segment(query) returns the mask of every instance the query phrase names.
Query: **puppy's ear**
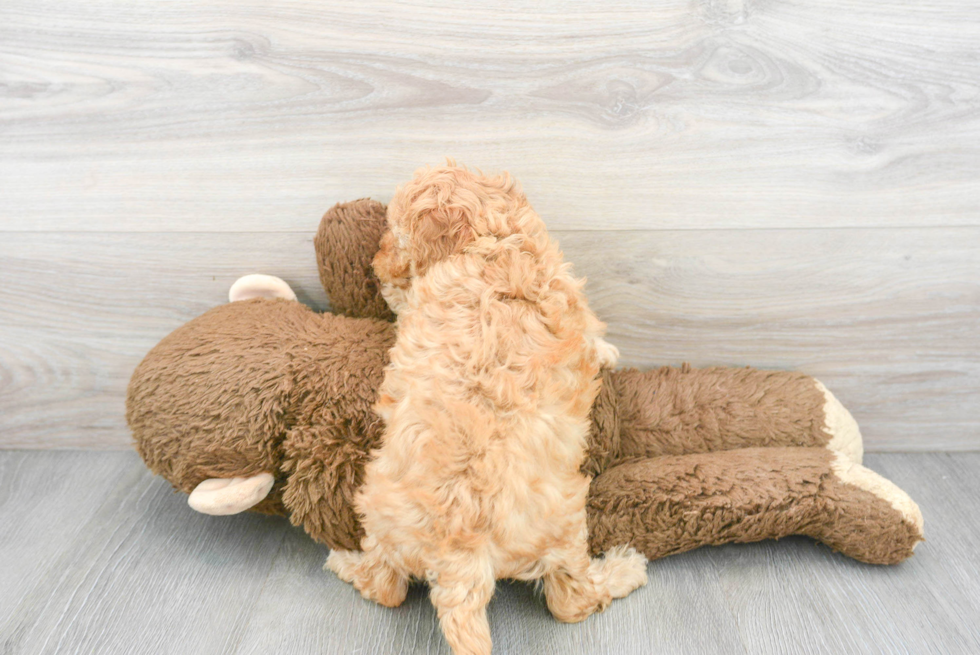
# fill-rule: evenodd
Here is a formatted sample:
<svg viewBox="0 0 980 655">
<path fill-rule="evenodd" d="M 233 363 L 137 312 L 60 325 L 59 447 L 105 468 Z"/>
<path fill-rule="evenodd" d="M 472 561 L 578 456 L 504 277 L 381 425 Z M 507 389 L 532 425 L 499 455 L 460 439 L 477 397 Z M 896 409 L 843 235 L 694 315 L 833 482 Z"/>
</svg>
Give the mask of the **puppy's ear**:
<svg viewBox="0 0 980 655">
<path fill-rule="evenodd" d="M 444 204 L 419 213 L 415 216 L 409 229 L 409 241 L 410 257 L 416 268 L 416 274 L 421 274 L 428 266 L 445 259 L 459 252 L 476 239 L 476 232 L 473 225 L 473 218 L 466 209 L 454 204 Z"/>
<path fill-rule="evenodd" d="M 487 230 L 486 192 L 478 178 L 464 168 L 447 166 L 438 169 L 420 169 L 413 180 L 399 189 L 389 208 L 389 223 L 398 226 L 406 238 L 405 248 L 414 268 L 414 274 L 419 275 L 431 265 L 459 252 Z"/>
</svg>

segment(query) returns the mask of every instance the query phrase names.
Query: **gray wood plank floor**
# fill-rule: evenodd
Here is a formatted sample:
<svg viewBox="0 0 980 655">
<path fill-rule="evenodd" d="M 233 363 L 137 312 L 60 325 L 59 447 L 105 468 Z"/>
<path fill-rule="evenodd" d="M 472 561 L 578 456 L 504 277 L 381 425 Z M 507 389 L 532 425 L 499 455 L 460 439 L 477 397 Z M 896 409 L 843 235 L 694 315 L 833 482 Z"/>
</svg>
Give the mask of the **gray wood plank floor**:
<svg viewBox="0 0 980 655">
<path fill-rule="evenodd" d="M 415 587 L 403 607 L 390 611 L 362 600 L 352 588 L 320 569 L 327 552 L 284 520 L 254 515 L 216 518 L 195 514 L 161 479 L 152 476 L 132 452 L 0 451 L 0 651 L 4 653 L 258 653 L 448 653 L 423 587 Z M 904 488 L 920 503 L 925 517 L 927 538 L 910 561 L 894 567 L 862 566 L 804 538 L 704 549 L 651 563 L 649 585 L 578 626 L 555 623 L 529 585 L 501 583 L 489 610 L 497 653 L 605 653 L 621 655 L 663 653 L 980 653 L 980 524 L 974 506 L 980 491 L 980 453 L 869 455 L 866 463 Z"/>
</svg>

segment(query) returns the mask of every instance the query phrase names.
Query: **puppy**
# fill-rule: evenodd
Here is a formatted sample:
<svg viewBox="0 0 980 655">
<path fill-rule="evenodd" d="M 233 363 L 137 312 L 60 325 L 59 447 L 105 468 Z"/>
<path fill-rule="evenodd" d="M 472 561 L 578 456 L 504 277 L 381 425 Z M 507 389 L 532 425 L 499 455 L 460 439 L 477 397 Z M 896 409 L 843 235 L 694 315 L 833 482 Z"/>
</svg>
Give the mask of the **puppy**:
<svg viewBox="0 0 980 655">
<path fill-rule="evenodd" d="M 366 534 L 360 553 L 332 551 L 326 565 L 368 598 L 393 607 L 404 601 L 410 577 L 426 580 L 446 638 L 456 654 L 486 654 L 492 649 L 486 609 L 498 578 L 542 581 L 548 607 L 557 620 L 578 622 L 646 582 L 646 559 L 631 548 L 619 549 L 591 562 L 588 555 L 585 501 L 590 479 L 582 473 L 590 410 L 598 391 L 600 365 L 615 365 L 616 350 L 601 339 L 605 327 L 589 308 L 582 287 L 513 179 L 478 175 L 451 163 L 446 167 L 420 170 L 412 181 L 398 190 L 388 209 L 389 230 L 373 263 L 387 300 L 398 315 L 398 335 L 375 409 L 386 422 L 382 445 L 375 453 L 355 502 Z"/>
</svg>

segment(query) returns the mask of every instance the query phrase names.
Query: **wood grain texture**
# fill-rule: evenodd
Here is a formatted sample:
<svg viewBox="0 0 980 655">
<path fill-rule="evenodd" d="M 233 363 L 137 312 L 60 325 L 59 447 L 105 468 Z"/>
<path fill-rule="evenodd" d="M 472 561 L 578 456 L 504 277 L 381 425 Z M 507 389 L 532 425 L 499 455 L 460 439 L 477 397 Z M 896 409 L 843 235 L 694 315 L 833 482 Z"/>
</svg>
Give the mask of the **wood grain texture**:
<svg viewBox="0 0 980 655">
<path fill-rule="evenodd" d="M 980 228 L 919 229 L 644 231 L 625 233 L 555 232 L 568 258 L 589 281 L 587 288 L 594 309 L 609 323 L 610 339 L 622 349 L 621 365 L 645 368 L 666 364 L 725 365 L 802 370 L 823 380 L 857 416 L 871 450 L 977 449 L 980 445 L 980 330 Z M 298 290 L 300 298 L 320 310 L 328 304 L 313 266 L 312 227 L 307 233 L 55 234 L 10 233 L 0 246 L 0 356 L 0 446 L 125 448 L 130 442 L 123 415 L 124 388 L 135 365 L 152 346 L 174 328 L 225 300 L 228 287 L 239 275 L 254 271 L 279 274 Z"/>
<path fill-rule="evenodd" d="M 402 608 L 390 610 L 362 600 L 355 590 L 320 568 L 328 552 L 283 520 L 259 516 L 207 517 L 195 513 L 161 479 L 152 477 L 133 453 L 6 452 L 0 452 L 0 597 L 0 651 L 12 654 L 123 652 L 135 655 L 202 652 L 226 654 L 293 653 L 448 653 L 423 586 L 414 586 Z M 910 561 L 891 567 L 868 566 L 845 558 L 805 538 L 701 549 L 649 564 L 650 584 L 579 625 L 556 623 L 528 584 L 500 583 L 489 610 L 496 653 L 647 655 L 661 653 L 843 653 L 936 654 L 976 652 L 980 647 L 980 569 L 974 550 L 980 529 L 972 504 L 979 491 L 980 453 L 951 454 L 881 454 L 868 456 L 866 464 L 891 478 L 918 501 L 925 517 L 927 538 Z"/>
<path fill-rule="evenodd" d="M 960 0 L 934 0 L 918 3 L 704 0 L 700 1 L 519 4 L 504 0 L 446 5 L 385 0 L 320 3 L 288 0 L 270 6 L 221 0 L 123 3 L 104 0 L 64 3 L 4 0 L 0 13 L 0 230 L 223 231 L 301 229 L 335 200 L 369 195 L 384 200 L 417 166 L 450 156 L 487 169 L 509 168 L 523 181 L 536 206 L 555 229 L 577 229 L 979 225 L 978 171 L 980 167 L 980 5 Z"/>
<path fill-rule="evenodd" d="M 0 4 L 0 447 L 125 447 L 130 443 L 122 412 L 126 381 L 141 356 L 170 330 L 222 301 L 232 280 L 253 270 L 280 275 L 317 309 L 328 305 L 313 270 L 312 236 L 321 213 L 335 202 L 369 195 L 385 201 L 416 167 L 452 155 L 474 166 L 511 169 L 577 266 L 627 365 L 718 364 L 799 369 L 822 378 L 858 417 L 871 450 L 978 449 L 980 285 L 980 5 L 954 0 L 932 0 L 912 6 L 868 0 L 826 4 L 729 0 L 535 4 L 500 1 L 446 5 L 391 0 L 253 3 L 220 0 L 47 2 L 7 0 Z"/>
</svg>

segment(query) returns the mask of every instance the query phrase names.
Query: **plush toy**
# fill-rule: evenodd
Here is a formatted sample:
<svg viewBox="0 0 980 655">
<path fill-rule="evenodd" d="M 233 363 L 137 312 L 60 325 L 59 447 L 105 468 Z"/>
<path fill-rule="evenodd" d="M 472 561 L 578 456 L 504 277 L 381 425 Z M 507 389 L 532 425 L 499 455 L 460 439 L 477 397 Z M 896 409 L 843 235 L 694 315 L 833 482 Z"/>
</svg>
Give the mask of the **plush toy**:
<svg viewBox="0 0 980 655">
<path fill-rule="evenodd" d="M 161 341 L 138 366 L 129 385 L 126 416 L 145 464 L 189 497 L 190 506 L 208 514 L 232 514 L 248 509 L 285 516 L 329 548 L 358 549 L 362 533 L 352 503 L 372 448 L 378 444 L 383 425 L 371 410 L 394 335 L 393 315 L 382 298 L 370 265 L 384 227 L 384 206 L 368 199 L 335 206 L 323 217 L 315 243 L 321 281 L 337 314 L 319 314 L 299 303 L 285 282 L 268 276 L 246 276 L 231 289 L 231 300 L 182 326 Z M 601 392 L 593 408 L 593 429 L 584 470 L 593 477 L 588 505 L 591 550 L 596 554 L 630 543 L 651 559 L 711 544 L 754 541 L 802 533 L 864 563 L 893 564 L 908 558 L 922 537 L 922 517 L 916 504 L 894 484 L 861 465 L 862 443 L 856 422 L 832 394 L 816 380 L 800 373 L 736 368 L 681 368 L 605 371 Z"/>
</svg>

